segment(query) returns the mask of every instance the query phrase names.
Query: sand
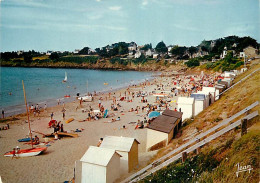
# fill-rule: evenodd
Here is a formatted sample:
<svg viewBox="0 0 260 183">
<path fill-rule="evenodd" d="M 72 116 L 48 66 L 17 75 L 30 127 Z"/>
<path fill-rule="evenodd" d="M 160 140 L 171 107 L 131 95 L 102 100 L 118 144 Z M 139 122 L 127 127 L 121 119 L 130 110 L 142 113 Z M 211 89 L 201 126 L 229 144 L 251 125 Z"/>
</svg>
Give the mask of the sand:
<svg viewBox="0 0 260 183">
<path fill-rule="evenodd" d="M 98 108 L 98 98 L 103 97 L 102 104 L 104 108 L 109 110 L 109 114 L 111 114 L 110 108 L 114 95 L 119 100 L 120 96 L 124 96 L 127 89 L 126 88 L 113 92 L 109 100 L 108 94 L 102 94 L 94 97 L 94 102 L 83 102 L 82 106 L 76 112 L 76 107 L 80 105 L 78 100 L 70 103 L 65 104 L 66 114 L 65 120 L 63 120 L 61 111 L 63 107 L 62 105 L 52 107 L 41 113 L 39 117 L 34 117 L 33 114 L 30 114 L 31 127 L 33 131 L 38 131 L 45 134 L 52 133 L 53 129 L 48 127 L 51 112 L 54 112 L 54 119 L 63 123 L 65 132 L 82 128 L 85 129 L 79 133 L 79 138 L 64 138 L 51 142 L 46 152 L 38 156 L 23 158 L 17 158 L 4 157 L 3 154 L 8 151 L 17 146 L 21 148 L 28 148 L 31 146 L 20 143 L 17 140 L 28 136 L 29 129 L 28 128 L 27 118 L 25 114 L 15 116 L 20 119 L 12 123 L 8 122 L 10 125 L 10 129 L 0 131 L 0 175 L 4 183 L 23 182 L 29 183 L 48 182 L 61 182 L 72 179 L 74 174 L 75 161 L 80 159 L 86 151 L 90 145 L 96 146 L 100 138 L 107 135 L 133 137 L 137 139 L 140 143 L 139 148 L 139 166 L 145 166 L 148 162 L 156 153 L 156 151 L 150 152 L 146 152 L 146 129 L 135 129 L 136 124 L 129 124 L 129 122 L 137 122 L 139 119 L 143 121 L 147 111 L 138 110 L 138 114 L 135 112 L 127 112 L 132 108 L 146 106 L 148 103 L 141 103 L 142 97 L 134 97 L 132 102 L 123 101 L 118 101 L 122 107 L 117 111 L 113 111 L 116 117 L 103 118 L 96 121 L 92 121 L 78 122 L 87 118 L 87 113 L 83 113 L 81 109 L 89 109 L 90 104 L 94 110 Z M 172 82 L 170 77 L 158 77 L 149 83 L 145 85 L 132 86 L 128 89 L 132 92 L 143 91 L 149 94 L 146 98 L 150 104 L 155 104 L 155 98 L 152 93 L 160 83 L 164 85 L 165 89 L 172 87 Z M 111 123 L 105 123 L 119 116 L 122 120 Z M 170 109 L 177 107 L 175 102 L 170 102 Z M 68 124 L 64 122 L 70 118 L 76 119 Z M 37 134 L 41 141 L 44 141 L 41 135 L 33 132 L 33 136 Z M 178 96 L 175 96 L 170 99 L 177 101 Z M 188 83 L 189 79 L 187 79 L 182 84 Z M 124 124 L 127 129 L 122 129 Z M 127 97 L 131 98 L 127 92 Z M 161 92 L 157 89 L 156 93 Z"/>
</svg>

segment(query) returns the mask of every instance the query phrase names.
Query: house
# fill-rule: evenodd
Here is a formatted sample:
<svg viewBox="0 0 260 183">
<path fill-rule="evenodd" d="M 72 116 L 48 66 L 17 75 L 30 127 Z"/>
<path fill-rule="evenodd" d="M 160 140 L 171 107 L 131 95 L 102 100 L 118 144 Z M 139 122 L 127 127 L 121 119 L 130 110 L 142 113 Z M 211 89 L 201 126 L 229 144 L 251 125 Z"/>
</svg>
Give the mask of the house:
<svg viewBox="0 0 260 183">
<path fill-rule="evenodd" d="M 140 144 L 135 138 L 125 137 L 110 136 L 106 136 L 100 146 L 100 147 L 104 148 L 111 149 L 115 150 L 120 156 L 121 154 L 120 163 L 120 170 L 122 174 L 125 173 L 131 172 L 132 170 L 138 166 L 138 145 Z"/>
<path fill-rule="evenodd" d="M 195 101 L 194 98 L 180 97 L 179 97 L 177 102 L 178 106 L 178 111 L 183 112 L 182 119 L 183 121 L 188 118 L 190 118 L 194 116 L 195 105 Z"/>
<path fill-rule="evenodd" d="M 137 49 L 137 44 L 135 42 L 131 42 L 128 47 L 129 52 L 132 51 L 136 51 Z"/>
<path fill-rule="evenodd" d="M 215 102 L 216 91 L 215 87 L 203 87 L 202 91 L 208 92 L 209 94 L 209 98 L 210 96 L 209 101 L 209 105 L 210 105 Z"/>
<path fill-rule="evenodd" d="M 137 50 L 134 56 L 134 58 L 140 58 L 141 56 L 141 51 L 139 50 Z"/>
<path fill-rule="evenodd" d="M 78 54 L 80 50 L 81 49 L 75 49 L 73 53 L 76 54 Z"/>
<path fill-rule="evenodd" d="M 195 99 L 195 107 L 194 114 L 195 116 L 201 112 L 206 108 L 206 99 L 205 94 L 192 93 L 190 97 Z"/>
<path fill-rule="evenodd" d="M 151 49 L 149 49 L 145 52 L 145 56 L 148 57 L 149 57 L 153 55 L 153 53 Z"/>
<path fill-rule="evenodd" d="M 220 81 L 227 82 L 227 87 L 230 87 L 232 84 L 232 79 L 230 78 L 225 78 Z"/>
<path fill-rule="evenodd" d="M 90 146 L 86 152 L 80 160 L 81 164 L 81 171 L 82 172 L 77 175 L 81 174 L 81 178 L 76 176 L 76 182 L 87 183 L 112 183 L 118 178 L 120 174 L 118 173 L 120 170 L 120 157 L 121 157 L 116 151 L 112 149 Z M 76 168 L 77 170 L 77 166 L 76 164 Z"/>
<path fill-rule="evenodd" d="M 52 54 L 54 52 L 49 50 L 46 52 L 46 56 L 47 54 L 48 56 Z"/>
<path fill-rule="evenodd" d="M 174 138 L 182 124 L 182 112 L 180 112 L 169 110 L 165 110 L 162 114 L 153 120 L 147 128 L 147 143 L 146 145 L 147 151 L 154 150 L 162 147 L 168 145 L 169 142 Z"/>
<path fill-rule="evenodd" d="M 243 52 L 245 52 L 246 57 L 250 58 L 255 57 L 259 54 L 258 50 L 251 46 L 246 47 L 248 48 L 243 49 Z"/>
<path fill-rule="evenodd" d="M 155 53 L 153 55 L 154 60 L 155 58 L 156 60 L 159 56 L 159 54 Z"/>
<path fill-rule="evenodd" d="M 24 52 L 24 50 L 19 50 L 18 52 L 17 50 L 17 55 L 22 55 Z"/>
<path fill-rule="evenodd" d="M 240 52 L 239 57 L 241 58 L 245 58 L 245 52 Z"/>
</svg>

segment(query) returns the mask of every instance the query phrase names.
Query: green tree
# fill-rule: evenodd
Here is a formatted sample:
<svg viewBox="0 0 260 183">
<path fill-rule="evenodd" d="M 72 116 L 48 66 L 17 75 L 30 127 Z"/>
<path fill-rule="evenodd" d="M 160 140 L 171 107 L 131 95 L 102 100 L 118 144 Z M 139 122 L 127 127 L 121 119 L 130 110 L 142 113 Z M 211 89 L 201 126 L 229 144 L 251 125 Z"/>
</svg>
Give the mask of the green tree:
<svg viewBox="0 0 260 183">
<path fill-rule="evenodd" d="M 79 54 L 86 55 L 88 55 L 88 52 L 90 48 L 89 47 L 85 47 L 79 51 Z"/>
<path fill-rule="evenodd" d="M 52 60 L 53 60 L 57 61 L 59 58 L 59 56 L 57 52 L 55 52 L 51 53 L 52 54 L 48 57 Z"/>
<path fill-rule="evenodd" d="M 168 50 L 164 42 L 162 41 L 160 42 L 156 45 L 155 50 L 159 53 L 166 53 Z"/>
</svg>

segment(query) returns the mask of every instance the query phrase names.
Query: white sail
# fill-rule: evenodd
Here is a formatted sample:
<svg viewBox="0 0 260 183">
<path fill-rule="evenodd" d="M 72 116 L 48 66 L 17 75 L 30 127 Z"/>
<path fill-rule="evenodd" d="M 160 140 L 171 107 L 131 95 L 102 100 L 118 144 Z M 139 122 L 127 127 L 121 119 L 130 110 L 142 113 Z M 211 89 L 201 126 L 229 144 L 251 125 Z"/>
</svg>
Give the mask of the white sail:
<svg viewBox="0 0 260 183">
<path fill-rule="evenodd" d="M 64 82 L 68 81 L 67 80 L 67 73 L 65 71 L 65 77 L 63 81 Z"/>
</svg>

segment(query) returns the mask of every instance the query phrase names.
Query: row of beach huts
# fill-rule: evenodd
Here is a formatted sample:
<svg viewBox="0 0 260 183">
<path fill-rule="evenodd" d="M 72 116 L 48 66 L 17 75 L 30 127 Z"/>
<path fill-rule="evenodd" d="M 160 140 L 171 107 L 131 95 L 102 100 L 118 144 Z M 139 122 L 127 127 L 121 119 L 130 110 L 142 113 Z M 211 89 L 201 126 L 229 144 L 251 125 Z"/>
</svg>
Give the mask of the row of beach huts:
<svg viewBox="0 0 260 183">
<path fill-rule="evenodd" d="M 88 183 L 90 182 L 95 183 L 112 183 L 122 175 L 126 174 L 138 167 L 138 145 L 140 144 L 135 138 L 112 136 L 106 136 L 99 147 L 94 146 L 90 146 L 86 152 L 79 161 L 76 161 L 75 166 L 75 183 Z M 218 100 L 221 93 L 232 85 L 232 82 L 238 73 L 238 71 L 223 72 L 223 76 L 214 87 L 203 87 L 201 91 L 197 91 L 197 93 L 193 93 L 188 97 L 178 97 L 177 103 L 178 107 L 177 111 L 167 109 L 159 116 L 154 119 L 147 127 L 147 132 L 146 147 L 147 151 L 158 149 L 169 144 L 172 139 L 176 136 L 178 131 L 181 127 L 184 120 L 195 116 L 201 112 L 213 103 Z M 245 69 L 240 71 L 245 72 Z"/>
</svg>

